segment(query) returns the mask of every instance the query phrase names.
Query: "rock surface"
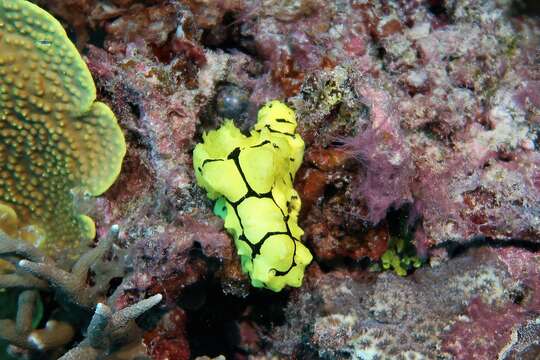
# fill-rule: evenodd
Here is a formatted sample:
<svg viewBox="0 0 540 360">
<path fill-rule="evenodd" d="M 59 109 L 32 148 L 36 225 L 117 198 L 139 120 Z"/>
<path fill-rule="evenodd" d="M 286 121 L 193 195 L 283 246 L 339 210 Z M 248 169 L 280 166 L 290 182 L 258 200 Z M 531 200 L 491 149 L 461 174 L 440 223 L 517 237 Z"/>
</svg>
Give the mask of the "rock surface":
<svg viewBox="0 0 540 360">
<path fill-rule="evenodd" d="M 63 21 L 83 52 L 98 87 L 98 98 L 113 108 L 129 147 L 119 180 L 95 205 L 92 214 L 101 235 L 114 223 L 122 229 L 116 246 L 127 274 L 119 301 L 130 301 L 161 292 L 171 310 L 154 331 L 145 337 L 155 358 L 223 355 L 238 359 L 402 359 L 531 359 L 540 354 L 540 147 L 540 72 L 538 62 L 540 23 L 534 1 L 434 0 L 425 1 L 303 0 L 176 0 L 164 1 L 110 0 L 37 1 Z M 301 289 L 272 295 L 250 289 L 229 238 L 202 190 L 195 185 L 190 154 L 204 131 L 218 127 L 225 112 L 216 97 L 225 86 L 237 87 L 226 100 L 243 104 L 234 111 L 236 125 L 248 129 L 258 108 L 267 100 L 282 99 L 296 109 L 300 132 L 307 144 L 304 163 L 295 183 L 303 201 L 300 224 L 306 232 L 304 240 L 315 256 Z M 382 255 L 405 238 L 424 264 L 404 278 L 376 268 Z"/>
</svg>

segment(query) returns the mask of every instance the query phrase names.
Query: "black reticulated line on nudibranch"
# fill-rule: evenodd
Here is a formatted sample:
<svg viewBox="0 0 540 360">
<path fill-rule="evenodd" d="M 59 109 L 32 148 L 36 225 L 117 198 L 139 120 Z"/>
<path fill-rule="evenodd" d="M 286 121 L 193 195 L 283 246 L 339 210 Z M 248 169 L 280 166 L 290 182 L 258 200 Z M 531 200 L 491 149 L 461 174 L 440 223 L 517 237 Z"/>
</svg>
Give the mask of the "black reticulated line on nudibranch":
<svg viewBox="0 0 540 360">
<path fill-rule="evenodd" d="M 292 125 L 296 125 L 294 123 L 283 118 L 278 118 L 274 120 L 279 123 L 287 123 Z"/>
<path fill-rule="evenodd" d="M 224 159 L 218 158 L 216 159 L 205 159 L 202 164 L 201 167 L 203 167 L 208 163 L 220 161 L 224 161 Z"/>
<path fill-rule="evenodd" d="M 294 139 L 296 138 L 295 134 L 284 132 L 279 131 L 274 129 L 268 124 L 267 123 L 264 127 L 268 129 L 271 133 L 277 133 L 288 136 L 292 137 Z M 259 130 L 255 130 L 259 133 L 261 132 L 260 128 Z"/>
<path fill-rule="evenodd" d="M 291 264 L 287 270 L 283 271 L 273 268 L 270 270 L 275 272 L 275 276 L 286 276 L 296 264 L 295 259 L 297 247 L 296 244 L 297 239 L 293 236 L 288 223 L 289 215 L 285 215 L 285 211 L 280 207 L 272 195 L 273 187 L 266 193 L 259 194 L 252 189 L 242 169 L 239 158 L 242 149 L 236 147 L 227 155 L 227 159 L 233 161 L 247 189 L 246 194 L 234 202 L 224 196 L 228 204 L 232 207 L 237 218 L 242 232 L 237 238 L 245 243 L 251 248 L 251 261 L 253 262 L 256 256 L 260 255 L 260 249 L 271 236 L 278 235 L 287 235 L 292 242 L 294 249 Z M 238 207 L 242 202 L 251 197 L 255 197 L 259 199 L 267 198 L 271 199 L 276 206 L 281 212 L 286 229 L 284 232 L 268 232 L 256 243 L 251 242 L 246 236 L 241 217 L 239 216 Z M 219 158 L 215 159 L 208 159 L 204 160 L 199 170 L 202 174 L 205 164 L 218 161 L 224 161 L 224 159 Z M 251 148 L 263 146 L 271 142 L 266 140 L 259 144 L 251 147 Z M 267 124 L 267 128 L 272 132 L 277 132 L 286 135 L 294 136 L 294 135 L 272 130 Z M 292 182 L 292 174 L 288 172 Z M 297 198 L 296 195 L 290 198 Z M 273 144 L 275 148 L 277 146 Z"/>
<path fill-rule="evenodd" d="M 250 148 L 256 148 L 261 147 L 265 145 L 270 143 L 270 141 L 269 140 L 265 140 L 259 144 L 251 146 Z"/>
</svg>

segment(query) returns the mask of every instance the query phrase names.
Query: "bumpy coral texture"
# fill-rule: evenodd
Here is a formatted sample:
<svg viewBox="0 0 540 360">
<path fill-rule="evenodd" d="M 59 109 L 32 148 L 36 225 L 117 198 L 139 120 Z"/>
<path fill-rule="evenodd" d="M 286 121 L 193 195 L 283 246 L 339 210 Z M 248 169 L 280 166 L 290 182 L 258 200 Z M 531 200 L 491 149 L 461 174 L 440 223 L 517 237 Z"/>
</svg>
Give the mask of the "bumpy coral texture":
<svg viewBox="0 0 540 360">
<path fill-rule="evenodd" d="M 313 258 L 310 252 L 300 241 L 303 231 L 296 223 L 301 204 L 300 198 L 293 187 L 294 177 L 302 161 L 305 143 L 295 131 L 297 125 L 294 112 L 280 101 L 271 101 L 259 110 L 257 123 L 249 136 L 245 136 L 229 121 L 216 131 L 212 131 L 204 136 L 204 142 L 195 147 L 193 158 L 198 184 L 206 189 L 210 199 L 217 199 L 214 210 L 225 222 L 225 228 L 233 235 L 242 264 L 243 271 L 250 275 L 252 285 L 256 287 L 265 287 L 278 292 L 286 285 L 297 287 L 301 285 L 305 268 Z"/>
<path fill-rule="evenodd" d="M 104 104 L 96 101 L 96 90 L 90 72 L 58 21 L 49 14 L 35 5 L 23 0 L 0 0 L 0 220 L 0 229 L 11 236 L 26 238 L 40 244 L 54 254 L 80 248 L 80 240 L 84 242 L 95 237 L 95 227 L 93 221 L 77 209 L 74 200 L 86 194 L 98 195 L 104 192 L 118 176 L 126 147 L 123 135 L 111 110 Z"/>
</svg>

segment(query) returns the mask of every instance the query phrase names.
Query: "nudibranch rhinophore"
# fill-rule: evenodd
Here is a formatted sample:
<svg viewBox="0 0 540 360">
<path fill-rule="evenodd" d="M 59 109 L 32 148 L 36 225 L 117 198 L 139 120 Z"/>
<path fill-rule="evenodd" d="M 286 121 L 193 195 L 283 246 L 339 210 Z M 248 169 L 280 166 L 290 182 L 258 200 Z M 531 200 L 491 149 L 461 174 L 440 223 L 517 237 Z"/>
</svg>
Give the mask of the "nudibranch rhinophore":
<svg viewBox="0 0 540 360">
<path fill-rule="evenodd" d="M 206 190 L 209 198 L 216 201 L 214 211 L 219 216 L 224 219 L 224 226 L 233 237 L 240 257 L 243 271 L 249 274 L 253 287 L 265 287 L 277 292 L 288 286 L 297 287 L 301 286 L 305 268 L 312 260 L 312 254 L 300 240 L 304 232 L 297 224 L 301 201 L 293 185 L 295 175 L 302 162 L 304 150 L 304 142 L 296 130 L 297 124 L 294 111 L 280 101 L 271 101 L 259 110 L 257 122 L 247 137 L 229 119 L 217 130 L 211 131 L 203 136 L 203 142 L 196 146 L 193 153 L 193 163 L 198 184 Z"/>
</svg>

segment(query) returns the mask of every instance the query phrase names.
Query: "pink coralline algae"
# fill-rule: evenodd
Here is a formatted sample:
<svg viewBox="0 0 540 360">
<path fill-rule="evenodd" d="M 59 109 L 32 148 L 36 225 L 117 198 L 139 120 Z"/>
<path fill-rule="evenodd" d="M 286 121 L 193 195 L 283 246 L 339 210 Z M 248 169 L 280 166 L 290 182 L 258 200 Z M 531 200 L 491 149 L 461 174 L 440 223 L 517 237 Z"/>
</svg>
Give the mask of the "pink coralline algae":
<svg viewBox="0 0 540 360">
<path fill-rule="evenodd" d="M 117 183 L 94 203 L 81 203 L 96 222 L 98 235 L 103 237 L 114 223 L 121 229 L 112 250 L 88 276 L 101 288 L 112 291 L 119 309 L 159 292 L 164 297 L 160 311 L 140 320 L 147 355 L 157 359 L 225 356 L 232 359 L 388 359 L 532 359 L 539 356 L 540 301 L 540 73 L 538 63 L 540 23 L 534 1 L 486 0 L 369 1 L 365 0 L 150 0 L 35 0 L 60 20 L 83 54 L 96 82 L 99 98 L 114 110 L 127 141 L 127 154 Z M 303 200 L 299 223 L 305 231 L 304 240 L 314 255 L 302 288 L 273 294 L 251 289 L 221 220 L 212 214 L 212 205 L 196 184 L 192 168 L 192 151 L 204 132 L 218 127 L 229 116 L 244 132 L 249 129 L 261 104 L 273 99 L 280 99 L 296 110 L 299 131 L 307 146 L 294 186 Z M 402 277 L 381 269 L 381 258 L 389 249 L 399 255 L 401 245 L 416 253 L 423 266 Z"/>
<path fill-rule="evenodd" d="M 409 150 L 405 143 L 405 139 L 400 128 L 397 114 L 391 110 L 391 100 L 385 92 L 368 87 L 358 89 L 359 94 L 371 110 L 370 117 L 371 122 L 368 127 L 355 137 L 345 140 L 345 148 L 354 155 L 365 168 L 365 174 L 355 179 L 356 187 L 352 190 L 356 196 L 360 197 L 366 202 L 367 212 L 366 219 L 375 224 L 385 218 L 387 210 L 392 207 L 397 208 L 408 202 L 412 202 L 412 195 L 410 189 L 413 174 Z"/>
<path fill-rule="evenodd" d="M 539 296 L 540 272 L 540 256 L 525 250 L 509 248 L 496 250 L 497 257 L 506 267 L 514 287 L 508 291 L 509 302 L 493 306 L 483 303 L 480 298 L 474 298 L 468 306 L 464 318 L 457 321 L 445 336 L 444 343 L 444 349 L 455 355 L 455 359 L 467 359 L 468 354 L 474 353 L 476 359 L 491 359 L 499 357 L 505 359 L 517 359 L 536 348 L 537 353 L 540 338 L 536 335 L 523 338 L 519 338 L 528 327 L 533 328 L 539 323 L 538 310 L 540 306 Z"/>
<path fill-rule="evenodd" d="M 517 306 L 512 306 L 498 310 L 493 309 L 476 299 L 472 301 L 464 315 L 465 319 L 459 321 L 452 326 L 452 332 L 445 341 L 444 349 L 450 353 L 455 355 L 455 359 L 468 359 L 469 354 L 473 353 L 477 359 L 489 360 L 497 357 L 511 337 L 514 324 L 522 322 L 527 316 L 513 308 Z M 481 333 L 488 334 L 488 336 L 480 336 Z"/>
<path fill-rule="evenodd" d="M 375 224 L 384 219 L 388 211 L 408 203 L 412 205 L 411 221 L 418 219 L 417 230 L 424 233 L 423 248 L 441 245 L 448 241 L 463 242 L 480 235 L 496 239 L 538 239 L 540 199 L 538 188 L 538 152 L 536 144 L 538 121 L 537 71 L 529 50 L 539 31 L 527 21 L 517 25 L 524 30 L 520 38 L 510 23 L 503 22 L 503 11 L 487 3 L 477 4 L 457 1 L 454 7 L 446 7 L 441 3 L 425 8 L 415 1 L 401 8 L 395 4 L 386 7 L 357 1 L 355 8 L 367 19 L 365 25 L 379 42 L 368 61 L 362 57 L 339 62 L 345 72 L 339 70 L 314 72 L 305 82 L 303 92 L 296 97 L 302 117 L 320 133 L 312 141 L 326 145 L 338 139 L 359 163 L 357 175 L 348 188 L 352 199 L 365 209 L 358 218 Z M 319 85 L 320 96 L 310 97 L 313 84 Z M 344 128 L 355 129 L 357 135 L 351 136 Z M 326 98 L 321 86 L 334 94 Z M 367 108 L 366 112 L 359 111 L 360 104 Z M 309 138 L 310 125 L 304 125 Z M 382 61 L 375 60 L 374 56 L 382 56 Z"/>
<path fill-rule="evenodd" d="M 335 271 L 320 275 L 315 282 L 309 284 L 291 299 L 286 311 L 292 312 L 285 324 L 272 334 L 274 352 L 283 356 L 302 358 L 307 357 L 338 358 L 346 356 L 359 359 L 376 358 L 504 359 L 519 359 L 527 353 L 533 354 L 534 347 L 538 345 L 538 336 L 529 336 L 540 319 L 538 315 L 539 305 L 535 295 L 540 288 L 539 277 L 525 285 L 513 278 L 512 272 L 502 259 L 524 254 L 510 254 L 511 250 L 499 255 L 499 250 L 481 249 L 433 268 L 420 269 L 409 278 L 402 278 L 389 273 L 378 277 L 362 275 L 358 272 Z M 531 267 L 538 269 L 538 255 L 533 255 Z M 511 353 L 516 357 L 501 357 Z"/>
<path fill-rule="evenodd" d="M 175 308 L 163 316 L 156 328 L 144 335 L 144 342 L 152 359 L 159 360 L 175 359 L 180 360 L 188 360 L 190 353 L 189 344 L 186 339 L 185 329 L 186 317 L 185 312 L 179 308 Z"/>
<path fill-rule="evenodd" d="M 289 304 L 305 301 L 305 320 L 295 318 L 296 311 L 285 311 L 286 324 L 303 323 L 314 332 L 303 335 L 311 341 L 301 351 L 283 326 L 273 335 L 272 353 L 307 357 L 311 352 L 330 357 L 345 353 L 360 359 L 370 354 L 466 358 L 467 351 L 486 357 L 502 351 L 515 333 L 533 320 L 539 305 L 529 299 L 539 281 L 521 274 L 514 278 L 493 254 L 449 260 L 444 248 L 458 244 L 530 244 L 539 241 L 540 178 L 537 136 L 539 121 L 538 77 L 534 49 L 540 30 L 537 20 L 522 16 L 510 17 L 513 8 L 502 2 L 439 1 L 341 2 L 296 1 L 290 2 L 268 0 L 254 3 L 241 1 L 134 2 L 94 8 L 93 26 L 103 26 L 105 37 L 102 47 L 89 45 L 88 62 L 99 83 L 102 96 L 112 103 L 131 144 L 121 179 L 100 203 L 102 223 L 120 223 L 122 246 L 131 249 L 133 273 L 123 284 L 128 297 L 141 292 L 164 293 L 169 306 L 203 284 L 217 282 L 228 296 L 248 295 L 229 239 L 192 179 L 190 151 L 202 131 L 215 128 L 222 119 L 215 95 L 228 86 L 241 89 L 246 103 L 237 117 L 243 127 L 259 105 L 270 99 L 288 97 L 299 118 L 299 129 L 307 143 L 305 159 L 296 184 L 304 203 L 301 221 L 318 263 L 306 274 L 310 290 L 319 295 L 327 292 L 350 308 L 347 297 L 363 299 L 365 308 L 348 311 L 337 305 L 318 317 L 311 314 L 318 308 L 308 302 L 305 290 L 298 291 Z M 362 273 L 339 264 L 361 264 L 365 257 L 377 262 L 405 228 L 421 256 L 444 264 L 416 275 L 421 286 L 388 274 Z M 244 320 L 238 325 L 251 353 L 266 351 L 257 339 L 269 336 L 263 325 Z M 336 288 L 325 289 L 326 271 L 341 277 Z M 522 302 L 514 303 L 507 296 L 525 288 Z M 481 314 L 499 315 L 499 322 L 482 322 Z M 437 306 L 433 293 L 445 301 Z M 519 264 L 527 261 L 519 256 L 513 260 Z M 205 302 L 199 293 L 195 302 Z"/>
</svg>

